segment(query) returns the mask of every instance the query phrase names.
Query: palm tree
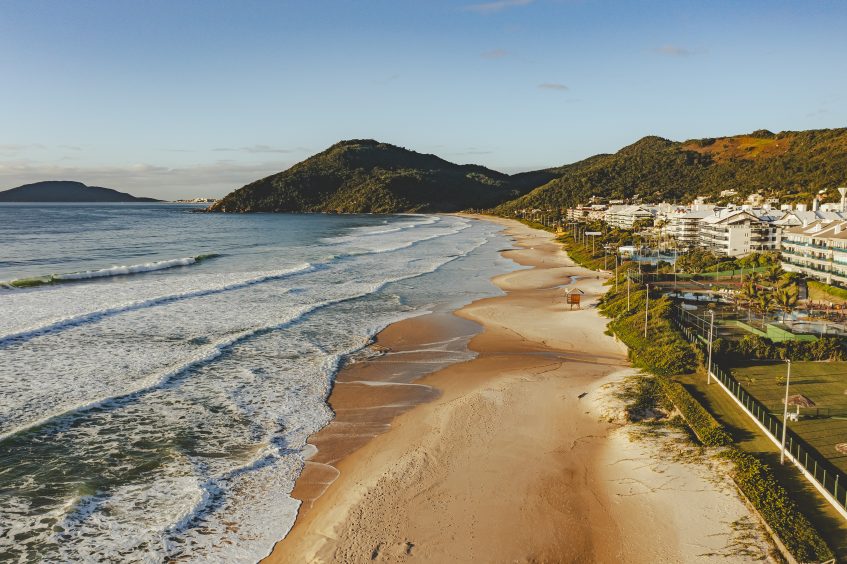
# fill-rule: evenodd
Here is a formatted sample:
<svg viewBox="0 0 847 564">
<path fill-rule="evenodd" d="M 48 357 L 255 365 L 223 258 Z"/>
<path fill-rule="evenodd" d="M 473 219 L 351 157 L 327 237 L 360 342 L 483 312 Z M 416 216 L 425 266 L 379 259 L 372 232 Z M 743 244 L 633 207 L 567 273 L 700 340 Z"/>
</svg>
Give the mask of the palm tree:
<svg viewBox="0 0 847 564">
<path fill-rule="evenodd" d="M 784 272 L 779 264 L 773 264 L 764 274 L 764 278 L 771 286 L 775 286 L 780 279 Z"/>
<path fill-rule="evenodd" d="M 757 299 L 759 294 L 759 290 L 751 276 L 742 286 L 740 292 L 740 298 L 747 304 L 748 314 L 748 322 L 750 321 L 751 315 L 751 308 L 753 304 Z"/>
<path fill-rule="evenodd" d="M 757 296 L 756 300 L 756 304 L 758 308 L 762 313 L 762 326 L 764 329 L 766 318 L 766 314 L 773 309 L 774 301 L 773 295 L 769 292 L 760 292 Z"/>
<path fill-rule="evenodd" d="M 775 298 L 776 302 L 782 311 L 783 313 L 782 322 L 785 323 L 785 315 L 794 308 L 798 301 L 799 293 L 797 286 L 792 285 L 783 287 L 777 290 L 775 294 Z"/>
</svg>

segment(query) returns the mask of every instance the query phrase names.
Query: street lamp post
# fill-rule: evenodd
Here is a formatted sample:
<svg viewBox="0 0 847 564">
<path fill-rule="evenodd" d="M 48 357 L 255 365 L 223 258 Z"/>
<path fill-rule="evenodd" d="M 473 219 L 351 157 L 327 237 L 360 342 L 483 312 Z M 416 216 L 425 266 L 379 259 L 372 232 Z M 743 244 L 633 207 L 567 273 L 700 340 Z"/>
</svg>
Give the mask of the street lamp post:
<svg viewBox="0 0 847 564">
<path fill-rule="evenodd" d="M 615 290 L 617 293 L 618 287 L 618 259 L 617 252 L 614 256 L 615 264 Z"/>
<path fill-rule="evenodd" d="M 677 256 L 676 247 L 675 245 L 673 249 L 674 253 L 674 262 L 673 266 L 674 282 L 674 290 L 676 290 L 677 286 L 677 267 L 676 262 L 678 257 Z"/>
<path fill-rule="evenodd" d="M 630 307 L 630 273 L 628 268 L 627 270 L 626 276 L 627 278 L 627 310 L 629 313 Z"/>
<path fill-rule="evenodd" d="M 644 333 L 644 338 L 647 339 L 648 323 L 649 301 L 649 284 L 646 284 L 646 295 L 645 310 Z"/>
<path fill-rule="evenodd" d="M 781 448 L 780 464 L 784 464 L 787 427 L 788 401 L 791 369 L 791 363 L 790 359 L 786 359 L 787 365 L 785 394 L 783 420 L 783 424 Z"/>
<path fill-rule="evenodd" d="M 707 385 L 710 385 L 711 381 L 712 354 L 713 344 L 714 315 L 714 310 L 709 310 L 711 321 L 710 320 L 709 341 L 708 353 L 707 376 Z"/>
</svg>

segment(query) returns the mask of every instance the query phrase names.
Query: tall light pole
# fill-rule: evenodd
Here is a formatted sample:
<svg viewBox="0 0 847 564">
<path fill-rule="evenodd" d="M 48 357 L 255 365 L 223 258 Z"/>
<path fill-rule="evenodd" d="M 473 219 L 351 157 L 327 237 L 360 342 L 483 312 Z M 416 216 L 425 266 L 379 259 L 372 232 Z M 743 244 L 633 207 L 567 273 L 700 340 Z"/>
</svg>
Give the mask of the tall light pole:
<svg viewBox="0 0 847 564">
<path fill-rule="evenodd" d="M 780 464 L 784 464 L 787 427 L 788 400 L 791 369 L 791 363 L 790 359 L 786 359 L 787 365 L 786 383 L 785 392 L 782 435 L 781 448 Z"/>
<path fill-rule="evenodd" d="M 678 258 L 675 243 L 673 249 L 674 253 L 674 262 L 673 266 L 674 282 L 674 290 L 676 290 L 677 286 L 677 267 L 676 263 Z"/>
<path fill-rule="evenodd" d="M 615 262 L 615 290 L 617 293 L 618 287 L 618 256 L 616 252 L 614 256 Z"/>
<path fill-rule="evenodd" d="M 646 295 L 645 310 L 644 333 L 644 338 L 647 339 L 648 323 L 649 301 L 649 284 L 646 284 Z"/>
<path fill-rule="evenodd" d="M 707 385 L 710 385 L 711 381 L 712 354 L 713 344 L 714 315 L 714 310 L 709 311 L 711 319 L 709 334 L 708 360 L 707 369 Z"/>
<path fill-rule="evenodd" d="M 628 268 L 627 270 L 626 276 L 627 278 L 627 310 L 629 313 L 630 307 L 630 273 Z"/>
</svg>

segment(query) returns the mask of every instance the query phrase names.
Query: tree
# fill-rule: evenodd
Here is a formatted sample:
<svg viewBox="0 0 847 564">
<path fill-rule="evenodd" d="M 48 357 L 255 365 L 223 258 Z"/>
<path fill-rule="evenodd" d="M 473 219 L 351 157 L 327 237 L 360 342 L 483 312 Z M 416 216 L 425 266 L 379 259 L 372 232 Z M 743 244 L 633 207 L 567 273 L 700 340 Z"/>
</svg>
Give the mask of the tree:
<svg viewBox="0 0 847 564">
<path fill-rule="evenodd" d="M 773 287 L 777 284 L 784 273 L 780 264 L 774 264 L 769 267 L 764 274 L 763 278 Z"/>
<path fill-rule="evenodd" d="M 741 300 L 746 303 L 748 311 L 748 321 L 750 321 L 752 305 L 756 302 L 759 294 L 759 290 L 752 276 L 743 283 L 740 292 Z"/>
<path fill-rule="evenodd" d="M 772 292 L 759 292 L 756 299 L 756 304 L 758 308 L 762 313 L 762 325 L 764 328 L 767 313 L 773 309 L 774 303 L 774 298 Z"/>
<path fill-rule="evenodd" d="M 775 294 L 775 298 L 776 302 L 783 313 L 782 321 L 784 324 L 786 314 L 791 311 L 798 302 L 799 292 L 797 286 L 792 285 L 784 287 L 778 289 Z"/>
</svg>

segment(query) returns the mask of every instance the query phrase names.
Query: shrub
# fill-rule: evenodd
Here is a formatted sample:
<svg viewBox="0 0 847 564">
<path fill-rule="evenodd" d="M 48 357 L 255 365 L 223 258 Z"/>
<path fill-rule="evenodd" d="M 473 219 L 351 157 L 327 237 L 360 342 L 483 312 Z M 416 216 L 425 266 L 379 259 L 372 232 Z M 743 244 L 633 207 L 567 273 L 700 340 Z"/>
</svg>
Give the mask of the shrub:
<svg viewBox="0 0 847 564">
<path fill-rule="evenodd" d="M 833 559 L 833 553 L 812 525 L 789 497 L 787 492 L 777 481 L 771 469 L 753 456 L 734 447 L 726 450 L 719 455 L 734 463 L 733 477 L 739 488 L 756 508 L 795 558 L 800 562 L 825 561 Z"/>
<path fill-rule="evenodd" d="M 725 446 L 733 443 L 733 439 L 704 407 L 679 383 L 665 378 L 657 378 L 663 391 L 681 413 L 689 425 L 703 444 L 709 446 Z"/>
</svg>

